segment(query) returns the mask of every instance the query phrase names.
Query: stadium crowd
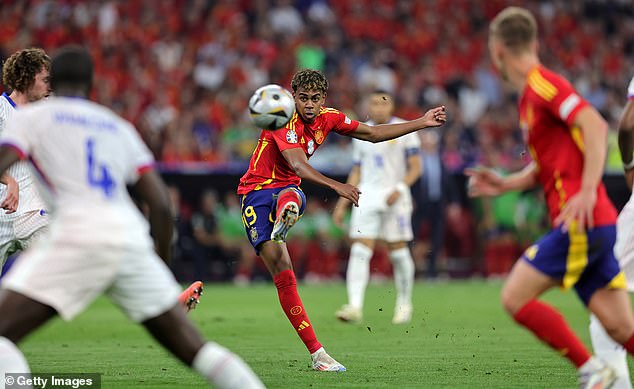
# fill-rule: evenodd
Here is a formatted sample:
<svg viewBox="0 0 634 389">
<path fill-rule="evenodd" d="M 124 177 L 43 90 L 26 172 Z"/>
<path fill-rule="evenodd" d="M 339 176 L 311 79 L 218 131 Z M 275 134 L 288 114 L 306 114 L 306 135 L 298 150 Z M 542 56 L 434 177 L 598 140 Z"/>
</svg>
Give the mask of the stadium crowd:
<svg viewBox="0 0 634 389">
<path fill-rule="evenodd" d="M 445 245 L 440 268 L 456 276 L 476 271 L 487 275 L 504 274 L 523 247 L 544 229 L 546 223 L 539 193 L 511 194 L 473 204 L 464 198 L 462 169 L 477 163 L 500 166 L 505 171 L 515 171 L 529 161 L 517 123 L 515 100 L 493 73 L 486 46 L 488 21 L 501 9 L 518 1 L 432 0 L 367 0 L 345 1 L 307 0 L 191 0 L 151 1 L 5 0 L 0 8 L 0 58 L 24 47 L 39 46 L 50 52 L 63 44 L 76 43 L 89 47 L 96 63 L 95 99 L 134 123 L 163 167 L 206 166 L 248 161 L 258 135 L 247 113 L 246 104 L 253 90 L 266 83 L 278 83 L 287 87 L 297 68 L 308 67 L 323 70 L 330 82 L 327 104 L 363 121 L 366 116 L 362 96 L 377 88 L 395 94 L 398 117 L 413 119 L 431 105 L 445 104 L 450 115 L 438 145 L 444 167 L 454 178 L 457 193 L 445 204 L 448 208 L 444 241 L 460 241 L 460 245 Z M 627 80 L 634 74 L 634 11 L 629 0 L 589 1 L 554 0 L 523 3 L 538 16 L 542 42 L 541 52 L 547 66 L 565 75 L 614 127 L 623 107 Z M 177 206 L 178 240 L 176 272 L 182 278 L 235 279 L 243 283 L 259 272 L 244 233 L 236 195 L 204 191 L 199 203 L 179 200 L 179 188 L 173 186 L 173 199 Z M 291 239 L 301 273 L 309 280 L 337 279 L 343 272 L 347 249 L 344 232 L 331 225 L 328 203 L 313 202 Z M 310 162 L 332 174 L 345 175 L 351 165 L 348 139 L 334 137 Z M 429 229 L 422 229 L 415 250 L 419 273 L 423 273 Z M 372 271 L 385 277 L 390 267 L 385 255 L 379 254 Z M 608 167 L 620 169 L 616 139 L 612 136 Z M 451 260 L 465 257 L 471 267 Z"/>
</svg>

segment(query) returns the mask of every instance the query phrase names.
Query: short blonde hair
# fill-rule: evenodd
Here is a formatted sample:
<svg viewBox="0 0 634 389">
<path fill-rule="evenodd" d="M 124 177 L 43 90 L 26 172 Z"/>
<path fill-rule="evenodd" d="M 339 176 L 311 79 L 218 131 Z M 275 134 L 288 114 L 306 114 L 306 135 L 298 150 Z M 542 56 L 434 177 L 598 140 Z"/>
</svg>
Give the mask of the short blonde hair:
<svg viewBox="0 0 634 389">
<path fill-rule="evenodd" d="M 521 51 L 527 49 L 531 43 L 537 39 L 537 23 L 531 12 L 524 8 L 512 6 L 506 8 L 497 15 L 490 24 L 489 31 L 489 38 L 496 38 L 507 48 L 514 51 Z"/>
</svg>

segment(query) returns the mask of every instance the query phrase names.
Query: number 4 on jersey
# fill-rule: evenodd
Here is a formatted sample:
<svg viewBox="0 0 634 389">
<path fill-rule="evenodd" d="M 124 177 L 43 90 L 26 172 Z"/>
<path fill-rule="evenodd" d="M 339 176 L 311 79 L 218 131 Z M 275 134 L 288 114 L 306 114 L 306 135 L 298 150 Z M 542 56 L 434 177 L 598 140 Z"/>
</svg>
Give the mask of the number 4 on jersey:
<svg viewBox="0 0 634 389">
<path fill-rule="evenodd" d="M 115 183 L 106 165 L 95 162 L 94 147 L 94 139 L 89 138 L 86 142 L 88 169 L 87 176 L 88 182 L 90 186 L 101 190 L 108 199 L 114 194 Z"/>
</svg>

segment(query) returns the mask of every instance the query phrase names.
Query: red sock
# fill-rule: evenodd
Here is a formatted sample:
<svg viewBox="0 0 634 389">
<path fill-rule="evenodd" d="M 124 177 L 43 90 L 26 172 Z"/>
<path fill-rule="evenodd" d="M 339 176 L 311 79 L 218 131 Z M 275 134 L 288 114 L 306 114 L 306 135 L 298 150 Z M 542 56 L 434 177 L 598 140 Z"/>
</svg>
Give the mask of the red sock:
<svg viewBox="0 0 634 389">
<path fill-rule="evenodd" d="M 297 205 L 301 207 L 301 199 L 299 195 L 295 190 L 291 189 L 279 195 L 277 202 L 277 211 L 276 218 L 279 214 L 284 208 L 284 206 L 287 202 L 292 201 L 296 203 Z"/>
<path fill-rule="evenodd" d="M 629 354 L 634 356 L 634 334 L 632 334 L 628 340 L 623 346 L 627 351 Z"/>
<path fill-rule="evenodd" d="M 285 270 L 273 277 L 274 282 L 278 292 L 280 303 L 284 312 L 311 354 L 323 346 L 317 340 L 316 336 L 305 311 L 301 300 L 297 291 L 296 279 L 293 270 Z"/>
<path fill-rule="evenodd" d="M 536 300 L 531 300 L 525 305 L 514 315 L 514 319 L 520 324 L 526 327 L 536 335 L 540 339 L 567 358 L 578 368 L 582 366 L 591 356 L 587 349 L 570 328 L 560 313 L 553 308 L 546 304 Z"/>
</svg>

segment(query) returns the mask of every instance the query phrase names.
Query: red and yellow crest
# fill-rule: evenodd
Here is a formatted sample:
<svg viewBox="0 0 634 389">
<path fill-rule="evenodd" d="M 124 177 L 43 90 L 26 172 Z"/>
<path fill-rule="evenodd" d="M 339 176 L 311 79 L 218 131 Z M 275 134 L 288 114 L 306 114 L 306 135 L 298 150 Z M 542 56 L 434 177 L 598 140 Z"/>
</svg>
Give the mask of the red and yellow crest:
<svg viewBox="0 0 634 389">
<path fill-rule="evenodd" d="M 324 135 L 322 131 L 318 129 L 318 130 L 315 131 L 315 141 L 318 143 L 316 144 L 321 144 L 324 140 Z"/>
</svg>

